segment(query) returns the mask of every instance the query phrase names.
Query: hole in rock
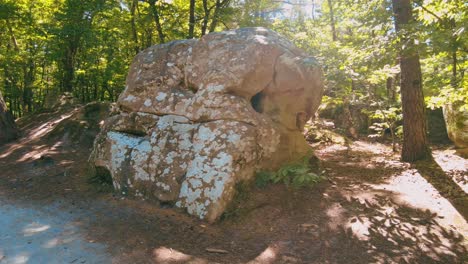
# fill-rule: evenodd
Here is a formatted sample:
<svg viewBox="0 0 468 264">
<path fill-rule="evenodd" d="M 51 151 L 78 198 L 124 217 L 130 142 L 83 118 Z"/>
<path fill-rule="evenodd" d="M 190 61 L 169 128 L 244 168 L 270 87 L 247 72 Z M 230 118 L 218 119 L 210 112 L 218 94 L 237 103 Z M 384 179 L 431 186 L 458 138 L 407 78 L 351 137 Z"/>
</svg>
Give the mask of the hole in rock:
<svg viewBox="0 0 468 264">
<path fill-rule="evenodd" d="M 265 96 L 265 94 L 261 91 L 253 96 L 250 101 L 251 101 L 251 104 L 254 110 L 259 113 L 263 113 L 263 100 Z"/>
<path fill-rule="evenodd" d="M 96 166 L 95 169 L 95 174 L 90 177 L 89 181 L 92 183 L 100 185 L 107 185 L 112 186 L 113 183 L 112 178 L 110 171 L 106 168 L 101 166 Z"/>
<path fill-rule="evenodd" d="M 179 87 L 184 87 L 189 91 L 193 93 L 197 93 L 198 89 L 198 87 L 192 83 L 187 80 L 181 79 L 179 85 L 181 86 Z"/>
<path fill-rule="evenodd" d="M 194 93 L 197 93 L 198 89 L 195 85 L 191 84 L 188 84 L 187 87 L 188 90 Z"/>
<path fill-rule="evenodd" d="M 173 201 L 160 201 L 159 204 L 161 208 L 173 208 L 175 206 L 175 202 Z"/>
<path fill-rule="evenodd" d="M 142 137 L 146 136 L 146 132 L 137 130 L 126 129 L 126 130 L 119 131 L 119 132 L 131 135 L 138 137 Z"/>
</svg>

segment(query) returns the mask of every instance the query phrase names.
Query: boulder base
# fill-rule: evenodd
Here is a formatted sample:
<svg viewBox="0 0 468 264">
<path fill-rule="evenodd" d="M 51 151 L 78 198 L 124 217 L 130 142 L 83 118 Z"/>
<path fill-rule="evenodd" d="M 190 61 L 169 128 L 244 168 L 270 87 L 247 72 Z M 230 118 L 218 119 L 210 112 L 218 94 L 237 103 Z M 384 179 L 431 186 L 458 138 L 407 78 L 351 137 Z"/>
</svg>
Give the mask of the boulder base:
<svg viewBox="0 0 468 264">
<path fill-rule="evenodd" d="M 119 98 L 117 111 L 104 123 L 102 131 L 97 138 L 90 160 L 95 170 L 111 174 L 115 189 L 125 194 L 172 203 L 203 219 L 214 221 L 221 215 L 233 197 L 236 182 L 251 180 L 257 170 L 278 168 L 282 163 L 294 161 L 311 151 L 302 134 L 305 122 L 314 114 L 320 103 L 323 88 L 320 69 L 315 60 L 274 32 L 263 28 L 246 28 L 237 30 L 208 34 L 198 40 L 181 40 L 151 47 L 138 54 L 131 65 L 126 88 Z"/>
</svg>

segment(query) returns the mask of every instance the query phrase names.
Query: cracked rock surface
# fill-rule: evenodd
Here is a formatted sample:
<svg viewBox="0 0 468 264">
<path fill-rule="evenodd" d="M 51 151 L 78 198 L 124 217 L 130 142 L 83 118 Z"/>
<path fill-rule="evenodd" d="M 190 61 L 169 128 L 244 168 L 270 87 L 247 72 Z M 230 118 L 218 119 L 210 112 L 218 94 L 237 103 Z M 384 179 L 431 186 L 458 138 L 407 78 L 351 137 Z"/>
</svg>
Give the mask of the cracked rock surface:
<svg viewBox="0 0 468 264">
<path fill-rule="evenodd" d="M 198 40 L 181 40 L 151 47 L 137 55 L 130 68 L 126 88 L 118 99 L 118 109 L 114 115 L 107 119 L 100 134 L 97 138 L 90 160 L 97 173 L 110 173 L 115 189 L 125 194 L 172 203 L 203 219 L 214 221 L 222 214 L 234 195 L 235 183 L 252 179 L 257 170 L 278 168 L 282 163 L 294 161 L 310 151 L 302 133 L 305 122 L 314 114 L 320 103 L 323 88 L 320 69 L 316 61 L 275 32 L 262 28 L 244 28 L 237 30 L 207 34 Z"/>
</svg>

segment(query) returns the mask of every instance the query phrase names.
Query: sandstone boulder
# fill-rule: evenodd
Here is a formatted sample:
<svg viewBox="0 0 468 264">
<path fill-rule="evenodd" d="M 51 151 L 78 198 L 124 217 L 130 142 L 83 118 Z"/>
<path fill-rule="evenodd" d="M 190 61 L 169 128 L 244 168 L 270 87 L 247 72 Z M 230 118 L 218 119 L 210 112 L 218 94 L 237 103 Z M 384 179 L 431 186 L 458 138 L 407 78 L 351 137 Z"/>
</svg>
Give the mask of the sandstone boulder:
<svg viewBox="0 0 468 264">
<path fill-rule="evenodd" d="M 310 151 L 302 133 L 305 122 L 314 114 L 320 103 L 323 88 L 320 69 L 316 61 L 275 32 L 262 28 L 245 28 L 237 30 L 207 34 L 199 40 L 181 40 L 151 47 L 137 55 L 130 68 L 126 88 L 118 100 L 118 111 L 106 121 L 100 134 L 97 138 L 90 160 L 96 171 L 104 171 L 111 174 L 115 188 L 123 193 L 174 204 L 203 219 L 214 221 L 221 215 L 233 196 L 235 184 L 252 178 L 257 170 L 268 168 L 277 168 L 283 163 L 296 160 Z"/>
</svg>

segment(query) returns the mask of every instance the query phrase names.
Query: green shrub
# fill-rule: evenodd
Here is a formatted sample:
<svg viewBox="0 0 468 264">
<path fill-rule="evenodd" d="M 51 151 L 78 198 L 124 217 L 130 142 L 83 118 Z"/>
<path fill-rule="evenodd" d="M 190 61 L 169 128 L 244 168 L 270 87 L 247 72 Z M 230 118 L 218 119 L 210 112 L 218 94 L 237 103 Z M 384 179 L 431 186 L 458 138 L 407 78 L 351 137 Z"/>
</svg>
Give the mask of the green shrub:
<svg viewBox="0 0 468 264">
<path fill-rule="evenodd" d="M 313 172 L 313 168 L 309 165 L 308 157 L 304 157 L 301 162 L 289 164 L 282 167 L 276 172 L 266 171 L 260 171 L 256 173 L 255 182 L 257 187 L 263 188 L 267 185 L 273 183 L 273 184 L 282 183 L 289 187 L 299 188 L 308 186 L 312 186 L 326 178 L 324 176 L 318 173 Z"/>
</svg>

